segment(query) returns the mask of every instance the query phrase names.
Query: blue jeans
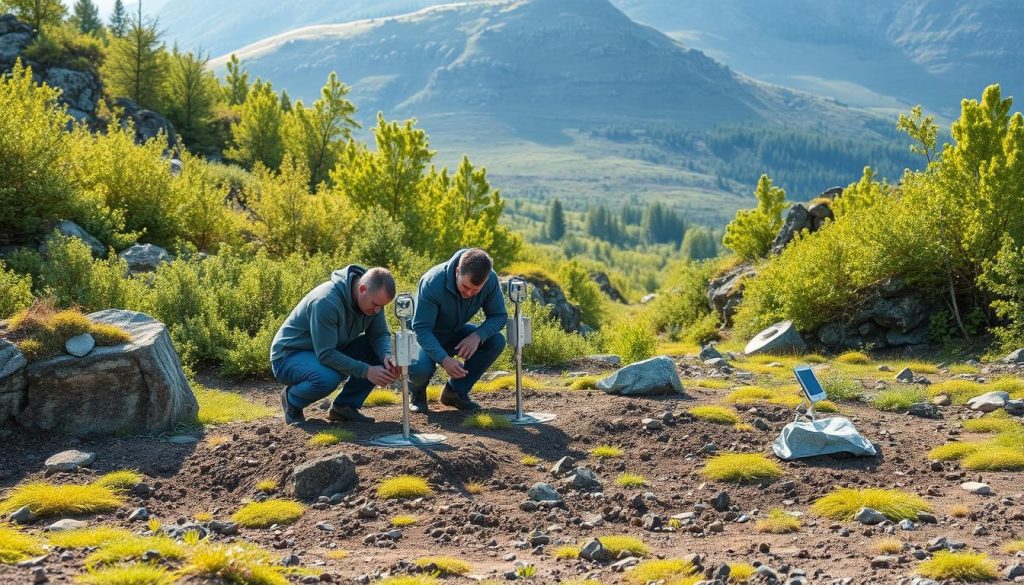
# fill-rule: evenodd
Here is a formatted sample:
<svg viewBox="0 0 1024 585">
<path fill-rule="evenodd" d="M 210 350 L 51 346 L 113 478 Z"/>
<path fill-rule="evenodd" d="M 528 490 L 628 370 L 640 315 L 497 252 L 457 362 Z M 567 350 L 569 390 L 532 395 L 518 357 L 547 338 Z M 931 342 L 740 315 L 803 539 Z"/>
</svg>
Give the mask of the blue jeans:
<svg viewBox="0 0 1024 585">
<path fill-rule="evenodd" d="M 272 362 L 272 371 L 277 381 L 288 386 L 286 390 L 288 401 L 294 407 L 303 408 L 327 396 L 336 389 L 341 382 L 348 378 L 342 390 L 334 400 L 333 407 L 348 406 L 358 410 L 374 387 L 373 383 L 366 379 L 347 376 L 320 362 L 313 351 L 295 351 L 278 358 Z M 338 350 L 346 355 L 372 365 L 382 365 L 381 360 L 373 350 L 367 337 L 363 335 Z"/>
<path fill-rule="evenodd" d="M 469 393 L 473 386 L 493 363 L 505 348 L 506 342 L 504 335 L 497 333 L 481 343 L 478 349 L 470 359 L 466 361 L 464 366 L 468 373 L 463 379 L 449 379 L 448 385 L 464 399 L 468 398 Z M 410 385 L 410 394 L 424 393 L 436 368 L 436 364 L 421 348 L 417 361 L 409 367 Z M 467 324 L 457 331 L 451 339 L 438 338 L 447 355 L 455 355 L 455 345 L 476 330 L 476 326 Z"/>
</svg>

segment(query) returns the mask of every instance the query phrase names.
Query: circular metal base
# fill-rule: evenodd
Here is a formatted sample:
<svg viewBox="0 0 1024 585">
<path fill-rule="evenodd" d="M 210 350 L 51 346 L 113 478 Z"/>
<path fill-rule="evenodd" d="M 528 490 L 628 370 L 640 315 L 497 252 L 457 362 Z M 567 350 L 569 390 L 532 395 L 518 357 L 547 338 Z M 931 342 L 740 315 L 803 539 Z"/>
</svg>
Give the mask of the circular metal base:
<svg viewBox="0 0 1024 585">
<path fill-rule="evenodd" d="M 371 445 L 383 447 L 411 447 L 426 446 L 444 443 L 447 439 L 446 435 L 436 434 L 412 433 L 407 440 L 403 434 L 384 435 L 372 438 L 369 442 Z"/>
<path fill-rule="evenodd" d="M 510 417 L 510 421 L 515 425 L 527 425 L 547 423 L 556 419 L 556 415 L 551 413 L 531 412 L 524 412 L 522 418 L 518 419 L 514 416 Z"/>
</svg>

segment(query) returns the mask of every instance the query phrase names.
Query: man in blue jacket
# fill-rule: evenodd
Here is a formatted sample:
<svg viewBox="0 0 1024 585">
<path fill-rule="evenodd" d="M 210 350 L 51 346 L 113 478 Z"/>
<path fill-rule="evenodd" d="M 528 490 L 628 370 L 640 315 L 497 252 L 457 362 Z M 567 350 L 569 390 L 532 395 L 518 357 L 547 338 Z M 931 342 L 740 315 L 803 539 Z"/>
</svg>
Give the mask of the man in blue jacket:
<svg viewBox="0 0 1024 585">
<path fill-rule="evenodd" d="M 413 324 L 421 349 L 418 359 L 409 369 L 412 412 L 424 413 L 428 411 L 426 389 L 438 363 L 448 373 L 449 379 L 442 390 L 440 403 L 462 410 L 477 410 L 481 407 L 469 398 L 469 391 L 501 353 L 506 343 L 502 330 L 509 317 L 491 258 L 481 248 L 459 250 L 450 260 L 429 270 L 419 281 Z M 486 319 L 478 326 L 468 323 L 482 307 Z"/>
<path fill-rule="evenodd" d="M 345 385 L 334 401 L 328 415 L 329 421 L 373 422 L 373 418 L 360 413 L 359 409 L 374 386 L 385 386 L 396 380 L 400 371 L 393 361 L 390 336 L 382 308 L 393 300 L 396 294 L 395 280 L 390 272 L 383 268 L 366 269 L 357 265 L 351 265 L 334 272 L 330 281 L 320 284 L 305 296 L 293 310 L 279 329 L 272 343 L 270 355 L 273 375 L 281 383 L 287 385 L 281 396 L 285 422 L 291 424 L 304 421 L 303 408 L 327 396 L 347 378 Z"/>
</svg>

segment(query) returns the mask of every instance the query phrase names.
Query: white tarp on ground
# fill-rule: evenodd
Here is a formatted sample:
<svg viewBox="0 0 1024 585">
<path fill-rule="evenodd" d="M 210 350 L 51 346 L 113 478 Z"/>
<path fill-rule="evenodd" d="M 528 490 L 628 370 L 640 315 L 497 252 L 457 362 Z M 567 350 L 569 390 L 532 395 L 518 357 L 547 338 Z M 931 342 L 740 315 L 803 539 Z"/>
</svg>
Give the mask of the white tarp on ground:
<svg viewBox="0 0 1024 585">
<path fill-rule="evenodd" d="M 831 417 L 826 419 L 797 421 L 786 425 L 773 445 L 774 452 L 780 459 L 789 460 L 843 452 L 863 456 L 873 456 L 877 454 L 875 447 L 859 433 L 851 421 L 842 417 Z"/>
</svg>

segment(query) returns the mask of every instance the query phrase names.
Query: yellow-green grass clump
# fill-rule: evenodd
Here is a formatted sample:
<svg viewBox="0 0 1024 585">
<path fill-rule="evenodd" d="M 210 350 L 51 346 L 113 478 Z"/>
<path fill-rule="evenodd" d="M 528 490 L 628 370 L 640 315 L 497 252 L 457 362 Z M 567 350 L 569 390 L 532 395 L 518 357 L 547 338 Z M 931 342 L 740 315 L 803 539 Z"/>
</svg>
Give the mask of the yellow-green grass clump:
<svg viewBox="0 0 1024 585">
<path fill-rule="evenodd" d="M 596 579 L 589 579 L 577 578 L 575 579 L 570 579 L 565 581 L 561 581 L 561 585 L 603 585 L 600 581 Z"/>
<path fill-rule="evenodd" d="M 756 529 L 760 532 L 774 534 L 784 534 L 796 532 L 800 529 L 801 523 L 798 518 L 780 509 L 772 509 L 765 518 L 758 520 L 755 524 Z"/>
<path fill-rule="evenodd" d="M 488 413 L 478 412 L 467 416 L 462 423 L 464 427 L 483 430 L 498 430 L 512 428 L 512 421 L 506 416 Z"/>
<path fill-rule="evenodd" d="M 927 394 L 932 397 L 943 395 L 948 395 L 954 404 L 962 405 L 967 403 L 970 399 L 988 392 L 980 383 L 970 380 L 955 379 L 938 382 L 928 387 Z"/>
<path fill-rule="evenodd" d="M 739 422 L 733 425 L 734 429 L 741 432 L 751 432 L 755 430 L 752 424 Z"/>
<path fill-rule="evenodd" d="M 990 581 L 996 579 L 998 575 L 998 569 L 996 563 L 989 558 L 987 554 L 967 551 L 961 552 L 939 551 L 930 559 L 922 562 L 918 567 L 917 572 L 921 576 L 941 581 L 952 580 L 963 582 L 975 582 Z"/>
<path fill-rule="evenodd" d="M 697 406 L 689 409 L 688 412 L 697 419 L 713 423 L 733 425 L 741 421 L 733 409 L 717 406 Z"/>
<path fill-rule="evenodd" d="M 472 571 L 472 564 L 453 557 L 437 556 L 435 557 L 422 557 L 415 560 L 414 563 L 421 568 L 431 568 L 433 573 L 435 569 L 441 576 L 458 575 L 463 575 Z"/>
<path fill-rule="evenodd" d="M 604 378 L 600 376 L 582 376 L 572 380 L 570 384 L 570 389 L 575 390 L 595 389 L 597 382 Z"/>
<path fill-rule="evenodd" d="M 74 309 L 58 310 L 49 302 L 41 301 L 13 316 L 8 323 L 8 333 L 29 360 L 34 361 L 57 355 L 63 351 L 65 342 L 72 337 L 85 333 L 90 333 L 98 346 L 109 346 L 129 342 L 131 338 L 127 331 L 114 325 L 93 323 L 81 311 Z"/>
<path fill-rule="evenodd" d="M 136 537 L 133 533 L 124 529 L 108 526 L 94 527 L 70 530 L 51 533 L 48 538 L 50 545 L 63 548 L 89 548 L 98 547 L 111 542 L 124 539 L 130 539 Z"/>
<path fill-rule="evenodd" d="M 76 583 L 84 585 L 170 585 L 176 582 L 176 576 L 167 569 L 153 564 L 145 563 L 132 563 L 118 566 L 110 566 L 92 570 L 75 578 Z"/>
<path fill-rule="evenodd" d="M 559 559 L 574 559 L 578 558 L 582 547 L 568 545 L 559 547 L 555 552 L 554 556 Z"/>
<path fill-rule="evenodd" d="M 948 461 L 959 460 L 986 447 L 986 443 L 980 442 L 972 442 L 954 441 L 936 447 L 930 450 L 927 456 L 931 460 Z"/>
<path fill-rule="evenodd" d="M 688 561 L 680 559 L 665 559 L 663 560 L 648 560 L 640 563 L 625 573 L 624 581 L 630 585 L 645 585 L 652 582 L 664 583 L 668 585 L 692 585 L 704 577 L 698 574 L 695 567 Z"/>
<path fill-rule="evenodd" d="M 14 564 L 31 557 L 41 555 L 45 552 L 41 544 L 35 538 L 16 529 L 0 525 L 0 564 Z"/>
<path fill-rule="evenodd" d="M 486 392 L 496 392 L 500 390 L 507 390 L 515 388 L 515 375 L 503 375 L 486 382 L 479 382 L 474 388 L 475 391 Z M 523 375 L 521 380 L 522 388 L 526 390 L 542 390 L 543 384 L 536 380 Z"/>
<path fill-rule="evenodd" d="M 590 455 L 599 459 L 612 458 L 621 456 L 623 452 L 621 448 L 609 445 L 602 445 L 591 449 Z"/>
<path fill-rule="evenodd" d="M 193 518 L 196 522 L 203 523 L 211 522 L 214 518 L 213 514 L 209 512 L 199 512 L 194 514 Z"/>
<path fill-rule="evenodd" d="M 895 522 L 905 519 L 917 521 L 919 512 L 930 511 L 930 507 L 922 498 L 902 491 L 877 488 L 858 489 L 840 488 L 818 499 L 812 506 L 812 510 L 818 515 L 835 520 L 852 520 L 861 508 L 870 508 L 879 512 L 889 519 Z"/>
<path fill-rule="evenodd" d="M 649 546 L 640 539 L 632 536 L 624 535 L 610 535 L 598 537 L 598 539 L 604 547 L 610 553 L 613 558 L 617 558 L 621 552 L 626 551 L 632 555 L 638 557 L 646 557 L 651 554 L 651 550 Z"/>
<path fill-rule="evenodd" d="M 799 361 L 810 363 L 819 364 L 824 363 L 828 360 L 825 356 L 818 354 L 806 354 L 801 357 Z"/>
<path fill-rule="evenodd" d="M 224 424 L 234 422 L 245 422 L 274 416 L 276 411 L 266 406 L 250 401 L 238 393 L 215 390 L 193 383 L 192 388 L 199 405 L 199 410 L 196 420 L 199 424 L 206 426 Z"/>
<path fill-rule="evenodd" d="M 618 485 L 627 488 L 634 488 L 646 486 L 646 480 L 642 475 L 631 473 L 622 473 L 615 480 Z"/>
<path fill-rule="evenodd" d="M 694 385 L 699 387 L 711 389 L 726 389 L 733 385 L 730 381 L 721 379 L 699 379 L 694 381 Z"/>
<path fill-rule="evenodd" d="M 122 328 L 115 325 L 104 323 L 93 323 L 90 328 L 90 333 L 98 346 L 111 346 L 129 343 L 132 339 L 131 334 Z"/>
<path fill-rule="evenodd" d="M 737 563 L 730 566 L 729 583 L 745 583 L 756 573 L 756 568 L 752 565 L 745 563 Z"/>
<path fill-rule="evenodd" d="M 143 476 L 138 472 L 134 470 L 118 470 L 100 476 L 94 483 L 94 485 L 105 487 L 115 490 L 126 491 L 132 489 L 143 480 Z"/>
<path fill-rule="evenodd" d="M 760 454 L 722 454 L 708 460 L 703 470 L 704 475 L 713 480 L 737 482 L 755 482 L 773 480 L 782 476 L 783 468 L 777 463 Z"/>
<path fill-rule="evenodd" d="M 275 491 L 278 489 L 279 485 L 278 481 L 274 479 L 264 479 L 257 481 L 254 487 L 258 491 L 266 493 L 270 493 Z"/>
<path fill-rule="evenodd" d="M 348 550 L 332 550 L 327 552 L 326 556 L 331 559 L 336 560 L 342 560 L 348 558 L 350 554 Z"/>
<path fill-rule="evenodd" d="M 229 544 L 205 544 L 197 548 L 190 556 L 188 562 L 181 570 L 181 574 L 205 578 L 215 578 L 220 582 L 250 585 L 288 585 L 289 581 L 285 576 L 286 568 L 275 564 L 270 553 L 254 545 L 246 543 L 231 543 Z"/>
<path fill-rule="evenodd" d="M 836 362 L 850 365 L 863 365 L 871 363 L 871 358 L 866 353 L 855 351 L 850 351 L 839 355 L 835 359 Z"/>
<path fill-rule="evenodd" d="M 416 516 L 412 515 L 396 515 L 389 520 L 390 524 L 395 527 L 404 527 L 416 524 L 418 520 Z"/>
<path fill-rule="evenodd" d="M 355 433 L 349 429 L 332 428 L 317 433 L 308 440 L 309 444 L 315 446 L 329 446 L 338 444 L 344 442 L 351 442 L 355 440 Z"/>
<path fill-rule="evenodd" d="M 984 385 L 985 392 L 990 392 L 999 391 L 1006 392 L 1010 395 L 1011 399 L 1019 399 L 1024 398 L 1024 380 L 1017 378 L 1001 378 Z"/>
<path fill-rule="evenodd" d="M 410 499 L 433 496 L 433 491 L 425 478 L 408 475 L 403 475 L 383 480 L 377 488 L 377 497 L 383 499 Z"/>
<path fill-rule="evenodd" d="M 890 412 L 906 412 L 912 404 L 927 402 L 927 397 L 925 392 L 916 386 L 899 386 L 878 392 L 870 401 L 871 405 L 880 410 Z"/>
<path fill-rule="evenodd" d="M 397 405 L 401 403 L 401 398 L 397 393 L 387 390 L 378 388 L 371 391 L 364 402 L 364 407 L 380 407 Z"/>
<path fill-rule="evenodd" d="M 973 433 L 1002 433 L 1015 431 L 1024 432 L 1024 425 L 1012 418 L 1003 410 L 999 410 L 975 419 L 968 419 L 963 422 L 963 427 L 965 431 Z"/>
<path fill-rule="evenodd" d="M 954 364 L 949 367 L 950 374 L 957 375 L 969 374 L 972 375 L 980 373 L 980 368 L 976 366 L 968 364 Z"/>
<path fill-rule="evenodd" d="M 177 560 L 185 558 L 186 554 L 185 548 L 181 544 L 166 536 L 137 536 L 132 538 L 110 541 L 88 555 L 85 559 L 85 565 L 88 570 L 97 566 L 118 563 L 126 561 L 140 559 L 148 551 L 155 551 L 162 560 Z"/>
<path fill-rule="evenodd" d="M 373 585 L 441 585 L 441 581 L 436 577 L 432 575 L 399 575 L 385 578 L 374 582 Z"/>
<path fill-rule="evenodd" d="M 903 541 L 893 537 L 888 537 L 875 541 L 872 546 L 873 551 L 878 554 L 897 554 L 903 550 Z"/>
<path fill-rule="evenodd" d="M 87 485 L 58 485 L 42 482 L 32 482 L 15 487 L 10 493 L 8 498 L 0 503 L 0 514 L 10 513 L 26 505 L 37 517 L 44 517 L 60 515 L 80 515 L 112 511 L 123 505 L 122 497 L 118 492 L 110 488 L 93 484 Z"/>
<path fill-rule="evenodd" d="M 1024 551 L 1024 540 L 1020 539 L 1017 539 L 1008 541 L 1002 545 L 1001 544 L 1000 550 L 1007 554 L 1015 555 L 1016 554 Z"/>
<path fill-rule="evenodd" d="M 963 458 L 961 465 L 964 469 L 984 471 L 1018 471 L 1024 469 L 1024 452 L 1019 448 L 1013 448 L 997 446 L 991 446 L 977 451 Z"/>
<path fill-rule="evenodd" d="M 252 502 L 245 505 L 233 514 L 231 519 L 243 527 L 256 528 L 265 528 L 275 524 L 282 525 L 292 524 L 301 517 L 305 509 L 301 503 L 291 500 L 269 499 L 261 502 Z"/>
<path fill-rule="evenodd" d="M 535 456 L 531 455 L 526 455 L 520 458 L 520 463 L 527 466 L 535 466 L 541 463 L 541 459 Z"/>
<path fill-rule="evenodd" d="M 939 370 L 935 363 L 924 361 L 905 361 L 894 364 L 894 367 L 898 372 L 904 368 L 908 368 L 916 374 L 938 374 Z"/>
<path fill-rule="evenodd" d="M 481 494 L 485 491 L 486 487 L 483 483 L 479 482 L 470 482 L 465 485 L 465 491 L 472 495 L 477 495 Z"/>
<path fill-rule="evenodd" d="M 442 393 L 443 389 L 441 385 L 432 385 L 427 387 L 426 393 L 428 401 L 433 403 L 439 402 L 441 393 Z"/>
</svg>

